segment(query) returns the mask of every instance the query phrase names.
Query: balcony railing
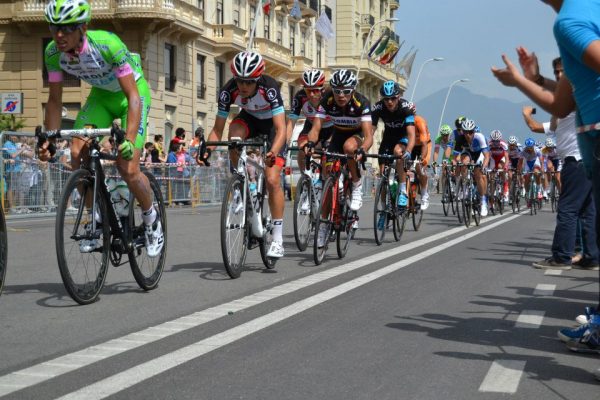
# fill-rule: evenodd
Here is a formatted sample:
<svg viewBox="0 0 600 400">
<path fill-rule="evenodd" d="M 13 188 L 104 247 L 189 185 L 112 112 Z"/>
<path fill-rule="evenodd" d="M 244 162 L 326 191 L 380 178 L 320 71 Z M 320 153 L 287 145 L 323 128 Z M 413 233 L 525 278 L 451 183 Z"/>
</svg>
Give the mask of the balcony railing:
<svg viewBox="0 0 600 400">
<path fill-rule="evenodd" d="M 369 25 L 369 28 L 375 24 L 375 19 L 373 15 L 369 14 L 361 14 L 361 25 Z"/>
<path fill-rule="evenodd" d="M 390 0 L 390 2 L 389 2 L 391 10 L 393 10 L 398 9 L 400 5 L 399 4 L 399 0 Z"/>
</svg>

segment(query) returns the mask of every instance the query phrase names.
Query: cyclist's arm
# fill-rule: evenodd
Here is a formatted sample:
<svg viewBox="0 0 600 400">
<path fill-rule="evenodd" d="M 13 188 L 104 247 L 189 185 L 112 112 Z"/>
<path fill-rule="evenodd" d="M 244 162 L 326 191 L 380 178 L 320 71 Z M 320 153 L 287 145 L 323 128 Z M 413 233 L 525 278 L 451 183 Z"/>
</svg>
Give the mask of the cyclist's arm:
<svg viewBox="0 0 600 400">
<path fill-rule="evenodd" d="M 63 87 L 62 82 L 49 82 L 49 96 L 47 104 L 45 110 L 45 118 L 44 125 L 47 130 L 54 130 L 59 129 L 61 124 L 62 106 L 62 97 Z"/>
<path fill-rule="evenodd" d="M 407 133 L 408 143 L 406 146 L 406 151 L 408 152 L 412 152 L 412 150 L 415 144 L 416 139 L 415 136 L 415 130 L 416 130 L 414 125 L 408 125 L 406 128 Z"/>
<path fill-rule="evenodd" d="M 286 125 L 286 143 L 291 144 L 291 141 L 290 143 L 293 134 L 293 130 L 296 123 L 297 119 L 293 119 L 289 117 L 288 118 Z"/>
<path fill-rule="evenodd" d="M 543 124 L 535 120 L 531 115 L 531 114 L 524 111 L 523 116 L 527 125 L 532 132 L 539 133 L 545 133 L 545 132 Z"/>
<path fill-rule="evenodd" d="M 424 162 L 424 165 L 428 165 L 430 161 L 431 156 L 430 149 L 431 145 L 431 141 L 430 141 L 428 142 L 427 142 L 421 146 L 421 160 L 425 161 Z"/>
<path fill-rule="evenodd" d="M 364 140 L 362 146 L 361 146 L 367 153 L 373 144 L 373 126 L 371 121 L 370 119 L 368 120 L 363 120 L 361 123 L 361 128 L 364 138 Z"/>
<path fill-rule="evenodd" d="M 445 150 L 443 156 L 442 161 L 444 160 L 448 160 L 451 158 L 452 154 L 452 146 L 448 145 Z"/>
<path fill-rule="evenodd" d="M 141 114 L 141 101 L 133 73 L 126 75 L 118 78 L 119 83 L 128 101 L 126 137 L 130 142 L 135 143 L 138 133 L 138 129 L 140 128 Z"/>
<path fill-rule="evenodd" d="M 322 121 L 322 117 L 321 119 L 318 115 L 313 119 L 313 123 L 310 131 L 308 134 L 308 141 L 315 143 L 318 141 L 319 135 L 321 129 Z"/>
<path fill-rule="evenodd" d="M 217 115 L 213 127 L 209 133 L 207 141 L 220 141 L 222 137 L 227 118 Z M 212 152 L 215 148 L 215 146 L 210 146 L 208 147 Z"/>
</svg>

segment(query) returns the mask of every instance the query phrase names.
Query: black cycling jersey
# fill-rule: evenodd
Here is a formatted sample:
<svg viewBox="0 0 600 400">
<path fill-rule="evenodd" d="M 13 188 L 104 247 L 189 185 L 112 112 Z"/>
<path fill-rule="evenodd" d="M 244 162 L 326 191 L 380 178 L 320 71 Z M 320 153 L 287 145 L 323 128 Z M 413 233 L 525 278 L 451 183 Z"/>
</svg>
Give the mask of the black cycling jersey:
<svg viewBox="0 0 600 400">
<path fill-rule="evenodd" d="M 371 122 L 371 109 L 369 100 L 358 92 L 354 92 L 353 96 L 345 107 L 341 107 L 336 104 L 332 90 L 328 91 L 324 95 L 316 115 L 317 118 L 325 119 L 329 116 L 333 123 L 335 129 L 334 136 L 339 132 L 343 134 L 350 133 L 362 133 L 361 126 L 362 122 Z"/>
<path fill-rule="evenodd" d="M 414 111 L 409 107 L 409 102 L 404 99 L 399 99 L 397 108 L 393 111 L 389 111 L 382 100 L 379 101 L 373 106 L 372 117 L 373 126 L 376 127 L 380 119 L 384 122 L 385 127 L 383 135 L 382 142 L 397 142 L 402 138 L 407 136 L 407 126 L 415 126 L 414 117 Z"/>
</svg>

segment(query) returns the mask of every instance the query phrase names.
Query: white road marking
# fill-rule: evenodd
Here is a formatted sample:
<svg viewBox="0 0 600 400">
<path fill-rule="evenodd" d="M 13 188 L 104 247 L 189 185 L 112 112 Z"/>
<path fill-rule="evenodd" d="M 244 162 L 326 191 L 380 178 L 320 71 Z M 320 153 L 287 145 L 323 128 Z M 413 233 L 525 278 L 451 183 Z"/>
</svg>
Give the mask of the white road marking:
<svg viewBox="0 0 600 400">
<path fill-rule="evenodd" d="M 490 392 L 509 393 L 514 394 L 517 389 L 526 364 L 526 361 L 510 360 L 495 360 L 492 364 L 488 372 L 479 389 L 480 392 Z"/>
<path fill-rule="evenodd" d="M 552 284 L 538 284 L 535 289 L 533 293 L 534 296 L 552 296 L 556 288 L 556 285 Z"/>
<path fill-rule="evenodd" d="M 545 313 L 544 311 L 536 310 L 523 310 L 517 319 L 515 326 L 517 328 L 538 328 L 542 324 Z"/>
<path fill-rule="evenodd" d="M 403 260 L 384 267 L 322 292 L 220 333 L 121 372 L 61 397 L 57 400 L 72 400 L 85 398 L 86 400 L 103 399 L 141 382 L 233 342 L 266 328 L 368 283 L 399 270 L 415 262 L 420 261 L 429 256 L 440 252 L 454 245 L 459 244 L 470 238 L 485 232 L 520 216 L 515 215 L 466 234 Z"/>
<path fill-rule="evenodd" d="M 546 275 L 553 276 L 558 276 L 562 275 L 563 271 L 564 270 L 557 270 L 547 269 L 544 274 Z"/>
</svg>

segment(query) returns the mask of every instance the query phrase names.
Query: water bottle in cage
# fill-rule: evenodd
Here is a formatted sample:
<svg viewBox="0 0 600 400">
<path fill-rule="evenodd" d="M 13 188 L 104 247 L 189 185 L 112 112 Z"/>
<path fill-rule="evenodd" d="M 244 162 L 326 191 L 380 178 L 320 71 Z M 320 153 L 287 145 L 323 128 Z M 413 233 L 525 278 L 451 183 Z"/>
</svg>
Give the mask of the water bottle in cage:
<svg viewBox="0 0 600 400">
<path fill-rule="evenodd" d="M 107 178 L 106 185 L 108 190 L 110 194 L 111 201 L 116 212 L 118 216 L 124 217 L 129 215 L 129 190 L 126 183 L 121 180 L 116 180 L 111 178 Z"/>
<path fill-rule="evenodd" d="M 248 185 L 253 208 L 252 213 L 252 224 L 251 226 L 253 235 L 256 237 L 261 237 L 263 233 L 262 223 L 260 209 L 258 188 L 256 182 L 250 182 Z"/>
</svg>

